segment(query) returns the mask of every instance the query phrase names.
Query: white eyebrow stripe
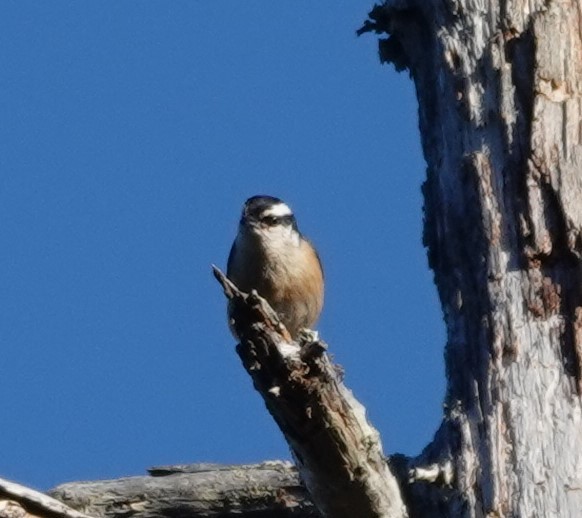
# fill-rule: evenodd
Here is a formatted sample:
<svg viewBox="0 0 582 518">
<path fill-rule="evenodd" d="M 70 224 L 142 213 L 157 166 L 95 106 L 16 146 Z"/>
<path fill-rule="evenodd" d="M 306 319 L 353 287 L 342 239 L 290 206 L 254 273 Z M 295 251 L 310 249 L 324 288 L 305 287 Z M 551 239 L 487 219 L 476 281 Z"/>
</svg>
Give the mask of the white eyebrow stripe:
<svg viewBox="0 0 582 518">
<path fill-rule="evenodd" d="M 262 217 L 269 216 L 281 217 L 286 216 L 290 216 L 293 214 L 289 206 L 284 203 L 279 203 L 263 211 L 261 214 Z"/>
</svg>

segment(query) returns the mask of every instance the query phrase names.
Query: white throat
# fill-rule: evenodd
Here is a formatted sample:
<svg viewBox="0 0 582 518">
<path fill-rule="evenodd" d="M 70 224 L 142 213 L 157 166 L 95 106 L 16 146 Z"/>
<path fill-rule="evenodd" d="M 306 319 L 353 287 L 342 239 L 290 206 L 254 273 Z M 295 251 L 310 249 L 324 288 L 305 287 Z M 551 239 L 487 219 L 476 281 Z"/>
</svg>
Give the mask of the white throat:
<svg viewBox="0 0 582 518">
<path fill-rule="evenodd" d="M 236 239 L 237 245 L 241 250 L 245 249 L 258 247 L 262 248 L 266 255 L 275 256 L 281 255 L 288 256 L 292 254 L 299 249 L 301 242 L 301 236 L 293 227 L 286 225 L 278 225 L 273 227 L 259 228 L 255 227 L 251 229 L 241 227 Z"/>
</svg>

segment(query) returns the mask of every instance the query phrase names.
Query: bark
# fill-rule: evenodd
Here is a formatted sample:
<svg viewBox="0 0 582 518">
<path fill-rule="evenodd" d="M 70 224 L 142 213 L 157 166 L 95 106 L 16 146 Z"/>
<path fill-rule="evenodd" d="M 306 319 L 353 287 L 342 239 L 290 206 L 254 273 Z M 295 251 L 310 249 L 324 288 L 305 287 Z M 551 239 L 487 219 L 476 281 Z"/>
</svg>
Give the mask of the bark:
<svg viewBox="0 0 582 518">
<path fill-rule="evenodd" d="M 36 517 L 59 518 L 89 518 L 88 516 L 69 507 L 56 499 L 29 488 L 4 479 L 0 479 L 0 518 L 32 518 Z"/>
<path fill-rule="evenodd" d="M 309 336 L 300 344 L 294 343 L 274 312 L 265 301 L 254 292 L 248 295 L 241 292 L 215 267 L 214 272 L 232 306 L 233 325 L 242 342 L 237 346 L 237 351 L 258 392 L 284 435 L 295 458 L 300 475 L 312 498 L 323 515 L 338 518 L 358 517 L 363 518 L 383 517 L 397 518 L 407 516 L 398 484 L 383 454 L 378 432 L 367 421 L 364 408 L 341 382 L 341 371 L 333 365 L 325 352 L 326 344 Z"/>
<path fill-rule="evenodd" d="M 133 477 L 114 480 L 68 483 L 53 489 L 50 494 L 70 506 L 94 517 L 111 518 L 125 516 L 136 518 L 151 518 L 222 517 L 235 516 L 239 518 L 317 518 L 321 516 L 307 495 L 305 488 L 300 484 L 297 471 L 290 463 L 278 462 L 268 462 L 258 465 L 228 466 L 201 464 L 152 468 L 150 472 L 151 476 Z"/>
<path fill-rule="evenodd" d="M 375 8 L 362 32 L 373 30 L 391 35 L 380 42 L 381 58 L 409 70 L 417 90 L 421 139 L 428 166 L 425 187 L 425 242 L 438 289 L 447 328 L 446 365 L 448 381 L 445 419 L 434 441 L 416 462 L 450 463 L 454 474 L 450 489 L 440 491 L 422 484 L 412 485 L 414 516 L 580 516 L 582 505 L 582 443 L 581 408 L 582 308 L 580 262 L 582 247 L 582 147 L 580 143 L 582 56 L 580 1 L 516 0 L 393 0 Z"/>
<path fill-rule="evenodd" d="M 150 476 L 129 477 L 111 480 L 72 482 L 61 485 L 48 492 L 50 496 L 40 495 L 47 499 L 53 498 L 62 502 L 61 506 L 73 514 L 59 514 L 60 518 L 85 518 L 89 516 L 103 518 L 117 518 L 130 515 L 134 518 L 166 517 L 171 518 L 189 517 L 286 518 L 318 518 L 322 516 L 313 503 L 305 487 L 300 480 L 297 468 L 289 462 L 270 461 L 259 464 L 249 465 L 193 464 L 187 465 L 155 467 L 148 469 Z M 403 481 L 407 479 L 406 458 L 399 456 L 390 459 Z M 0 518 L 16 518 L 22 516 L 5 514 L 0 501 Z M 47 510 L 36 515 L 51 517 Z"/>
</svg>

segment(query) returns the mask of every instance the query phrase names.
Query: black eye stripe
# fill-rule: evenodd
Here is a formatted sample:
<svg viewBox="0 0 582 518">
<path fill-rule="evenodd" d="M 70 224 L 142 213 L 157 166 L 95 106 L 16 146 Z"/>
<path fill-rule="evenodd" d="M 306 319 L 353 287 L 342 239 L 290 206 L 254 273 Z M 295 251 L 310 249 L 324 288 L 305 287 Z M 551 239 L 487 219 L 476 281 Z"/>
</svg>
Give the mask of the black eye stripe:
<svg viewBox="0 0 582 518">
<path fill-rule="evenodd" d="M 270 226 L 273 226 L 277 224 L 279 220 L 278 219 L 277 217 L 273 216 L 264 216 L 261 221 Z"/>
<path fill-rule="evenodd" d="M 265 216 L 260 220 L 264 223 L 270 226 L 283 225 L 291 225 L 293 221 L 293 216 L 289 215 L 283 216 Z"/>
</svg>

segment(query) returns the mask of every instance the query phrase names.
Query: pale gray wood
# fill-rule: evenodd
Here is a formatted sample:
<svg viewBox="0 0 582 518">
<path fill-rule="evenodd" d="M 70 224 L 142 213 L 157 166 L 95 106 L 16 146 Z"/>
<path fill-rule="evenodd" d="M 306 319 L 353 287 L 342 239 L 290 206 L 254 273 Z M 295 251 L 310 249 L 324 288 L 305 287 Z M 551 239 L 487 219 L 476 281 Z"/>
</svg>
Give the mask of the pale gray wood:
<svg viewBox="0 0 582 518">
<path fill-rule="evenodd" d="M 427 482 L 411 485 L 415 503 L 435 504 L 430 513 L 422 505 L 417 515 L 475 517 L 578 517 L 582 515 L 582 408 L 581 403 L 582 303 L 580 259 L 582 252 L 582 134 L 581 123 L 582 61 L 581 2 L 542 0 L 393 0 L 374 10 L 365 29 L 391 33 L 380 45 L 382 58 L 410 71 L 417 90 L 421 139 L 428 167 L 425 186 L 425 242 L 441 300 L 447 330 L 446 365 L 448 381 L 444 423 L 418 463 L 449 465 L 452 473 L 446 501 L 439 498 L 446 495 Z"/>
<path fill-rule="evenodd" d="M 65 505 L 62 502 L 33 489 L 4 479 L 0 479 L 0 517 L 4 517 L 31 516 L 35 515 L 42 516 L 52 516 L 56 518 L 89 518 L 88 516 Z"/>
<path fill-rule="evenodd" d="M 94 517 L 111 518 L 125 516 L 136 518 L 166 517 L 171 518 L 201 517 L 274 518 L 319 518 L 319 514 L 310 500 L 304 487 L 300 485 L 296 469 L 288 462 L 266 462 L 255 465 L 228 466 L 200 464 L 151 468 L 150 472 L 157 476 L 132 477 L 110 480 L 66 483 L 50 491 L 50 495 L 70 506 Z"/>
</svg>

